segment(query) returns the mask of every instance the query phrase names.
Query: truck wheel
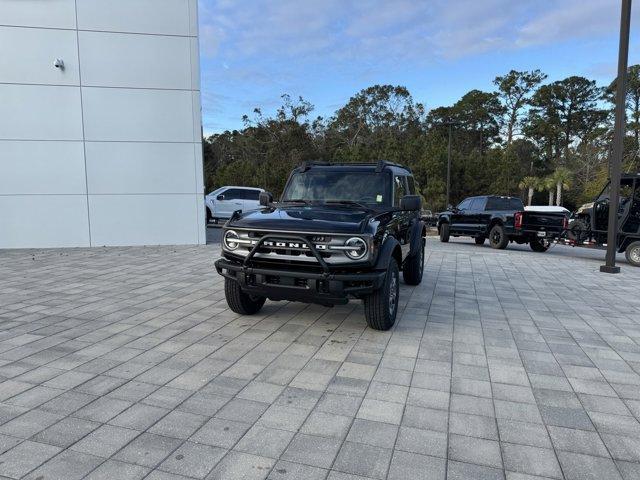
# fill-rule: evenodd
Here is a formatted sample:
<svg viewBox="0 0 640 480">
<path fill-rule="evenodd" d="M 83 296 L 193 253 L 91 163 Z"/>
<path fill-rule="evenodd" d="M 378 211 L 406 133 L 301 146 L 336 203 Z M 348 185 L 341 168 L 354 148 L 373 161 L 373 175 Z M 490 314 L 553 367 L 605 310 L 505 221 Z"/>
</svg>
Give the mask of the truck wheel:
<svg viewBox="0 0 640 480">
<path fill-rule="evenodd" d="M 424 253 L 425 243 L 423 239 L 422 246 L 417 254 L 407 259 L 404 265 L 403 272 L 403 280 L 409 285 L 416 285 L 420 284 L 423 276 L 424 264 Z"/>
<path fill-rule="evenodd" d="M 630 244 L 626 249 L 625 254 L 627 260 L 632 266 L 640 267 L 640 241 L 635 241 Z"/>
<path fill-rule="evenodd" d="M 449 240 L 450 236 L 449 229 L 449 224 L 447 223 L 442 223 L 440 226 L 439 233 L 440 237 L 440 241 L 445 243 L 450 241 Z"/>
<path fill-rule="evenodd" d="M 484 236 L 478 236 L 480 237 L 475 237 L 474 240 L 476 245 L 483 245 L 486 239 Z"/>
<path fill-rule="evenodd" d="M 489 237 L 489 242 L 491 247 L 495 249 L 504 249 L 507 247 L 509 240 L 504 229 L 503 225 L 496 225 L 490 230 Z"/>
<path fill-rule="evenodd" d="M 547 251 L 548 250 L 550 246 L 550 242 L 546 240 L 535 238 L 537 239 L 532 239 L 529 244 L 532 251 L 542 253 Z"/>
<path fill-rule="evenodd" d="M 364 306 L 366 321 L 369 327 L 376 330 L 380 330 L 384 331 L 389 329 L 394 325 L 398 309 L 399 289 L 399 268 L 396 260 L 392 259 L 387 270 L 384 283 L 382 287 L 370 294 L 364 297 Z"/>
<path fill-rule="evenodd" d="M 228 306 L 233 312 L 244 315 L 249 315 L 257 313 L 263 306 L 266 300 L 264 297 L 250 295 L 242 291 L 240 285 L 235 281 L 225 277 L 225 295 Z"/>
</svg>

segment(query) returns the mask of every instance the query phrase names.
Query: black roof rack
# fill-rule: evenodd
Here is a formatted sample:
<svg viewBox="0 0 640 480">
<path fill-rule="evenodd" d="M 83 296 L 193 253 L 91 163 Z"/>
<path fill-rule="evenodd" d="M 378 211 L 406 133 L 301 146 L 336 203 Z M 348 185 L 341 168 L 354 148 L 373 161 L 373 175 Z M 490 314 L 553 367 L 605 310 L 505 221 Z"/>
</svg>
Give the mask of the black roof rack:
<svg viewBox="0 0 640 480">
<path fill-rule="evenodd" d="M 375 166 L 376 173 L 380 173 L 385 167 L 389 166 L 393 166 L 411 171 L 408 167 L 395 163 L 383 160 L 379 160 L 378 162 L 306 162 L 302 162 L 299 168 L 302 172 L 306 172 L 313 166 Z"/>
</svg>

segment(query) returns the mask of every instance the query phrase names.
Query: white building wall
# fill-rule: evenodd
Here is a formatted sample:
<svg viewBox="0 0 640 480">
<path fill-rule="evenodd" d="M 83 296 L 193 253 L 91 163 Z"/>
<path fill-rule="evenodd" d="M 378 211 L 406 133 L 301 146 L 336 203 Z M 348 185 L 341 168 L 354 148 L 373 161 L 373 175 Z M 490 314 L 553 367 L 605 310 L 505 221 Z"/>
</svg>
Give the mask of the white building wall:
<svg viewBox="0 0 640 480">
<path fill-rule="evenodd" d="M 197 14 L 197 0 L 0 0 L 0 248 L 205 243 Z M 65 71 L 53 67 L 57 58 L 64 60 Z"/>
</svg>

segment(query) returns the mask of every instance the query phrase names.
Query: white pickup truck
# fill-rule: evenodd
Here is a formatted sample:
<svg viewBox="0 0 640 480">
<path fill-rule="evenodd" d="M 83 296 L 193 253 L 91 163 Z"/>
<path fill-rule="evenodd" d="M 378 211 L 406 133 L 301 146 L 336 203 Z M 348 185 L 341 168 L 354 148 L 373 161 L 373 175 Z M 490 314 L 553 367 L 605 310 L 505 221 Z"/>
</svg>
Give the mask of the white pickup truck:
<svg viewBox="0 0 640 480">
<path fill-rule="evenodd" d="M 251 187 L 231 186 L 225 186 L 217 189 L 205 196 L 205 203 L 207 224 L 211 222 L 218 223 L 219 220 L 230 218 L 234 211 L 246 211 L 259 208 L 259 196 L 263 189 Z"/>
</svg>

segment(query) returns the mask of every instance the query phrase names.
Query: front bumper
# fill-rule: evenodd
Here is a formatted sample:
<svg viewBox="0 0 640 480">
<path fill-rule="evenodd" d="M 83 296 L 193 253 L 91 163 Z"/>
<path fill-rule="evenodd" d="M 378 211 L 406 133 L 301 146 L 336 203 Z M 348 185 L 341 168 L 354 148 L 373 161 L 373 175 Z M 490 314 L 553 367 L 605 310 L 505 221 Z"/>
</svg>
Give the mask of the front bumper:
<svg viewBox="0 0 640 480">
<path fill-rule="evenodd" d="M 356 297 L 373 292 L 383 286 L 386 271 L 357 272 L 349 273 L 326 272 L 318 273 L 299 270 L 282 270 L 275 268 L 261 268 L 249 266 L 223 258 L 215 262 L 216 269 L 220 275 L 238 282 L 243 290 L 248 293 L 265 297 L 274 300 L 298 301 L 308 303 L 315 303 L 328 306 L 347 303 L 350 297 Z"/>
</svg>

